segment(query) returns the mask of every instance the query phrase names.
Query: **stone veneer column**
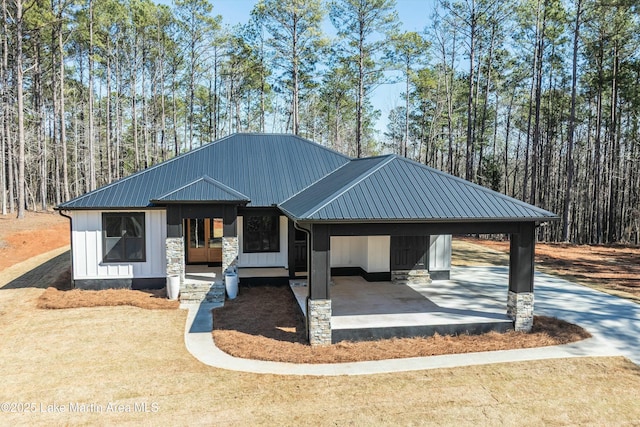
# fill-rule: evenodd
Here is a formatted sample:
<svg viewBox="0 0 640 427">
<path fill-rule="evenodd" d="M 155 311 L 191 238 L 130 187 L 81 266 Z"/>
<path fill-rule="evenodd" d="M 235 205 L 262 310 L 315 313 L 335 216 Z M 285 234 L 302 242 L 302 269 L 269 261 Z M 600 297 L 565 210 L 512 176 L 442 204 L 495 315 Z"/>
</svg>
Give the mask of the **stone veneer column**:
<svg viewBox="0 0 640 427">
<path fill-rule="evenodd" d="M 391 283 L 398 285 L 428 285 L 432 283 L 429 271 L 425 269 L 414 269 L 412 270 L 395 270 L 391 271 Z"/>
<path fill-rule="evenodd" d="M 534 304 L 534 296 L 533 292 L 527 292 L 517 293 L 510 290 L 508 293 L 507 310 L 507 316 L 511 318 L 514 322 L 514 330 L 519 331 L 528 332 L 532 329 L 534 316 L 533 312 Z"/>
<path fill-rule="evenodd" d="M 239 252 L 238 243 L 238 237 L 222 237 L 222 270 L 223 274 L 228 268 L 236 265 Z"/>
<path fill-rule="evenodd" d="M 184 282 L 185 268 L 185 258 L 184 241 L 182 237 L 168 237 L 166 240 L 166 272 L 167 276 L 172 275 L 180 275 L 181 288 Z"/>
<path fill-rule="evenodd" d="M 307 299 L 307 303 L 309 336 L 310 346 L 318 346 L 329 345 L 332 343 L 331 322 L 331 318 L 332 312 L 330 299 L 315 299 L 317 300 Z"/>
</svg>

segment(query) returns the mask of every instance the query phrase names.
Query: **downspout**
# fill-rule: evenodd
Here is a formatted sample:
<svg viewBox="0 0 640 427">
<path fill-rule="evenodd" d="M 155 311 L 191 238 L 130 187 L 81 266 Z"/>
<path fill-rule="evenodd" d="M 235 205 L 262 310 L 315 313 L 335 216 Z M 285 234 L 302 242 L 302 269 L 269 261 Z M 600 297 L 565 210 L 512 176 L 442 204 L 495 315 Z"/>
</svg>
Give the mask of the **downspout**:
<svg viewBox="0 0 640 427">
<path fill-rule="evenodd" d="M 72 288 L 75 288 L 74 271 L 74 264 L 72 247 L 73 243 L 72 244 L 73 232 L 73 221 L 71 216 L 64 214 L 62 210 L 58 210 L 59 214 L 69 220 L 70 245 L 71 247 L 70 253 L 71 275 L 71 282 Z"/>
</svg>

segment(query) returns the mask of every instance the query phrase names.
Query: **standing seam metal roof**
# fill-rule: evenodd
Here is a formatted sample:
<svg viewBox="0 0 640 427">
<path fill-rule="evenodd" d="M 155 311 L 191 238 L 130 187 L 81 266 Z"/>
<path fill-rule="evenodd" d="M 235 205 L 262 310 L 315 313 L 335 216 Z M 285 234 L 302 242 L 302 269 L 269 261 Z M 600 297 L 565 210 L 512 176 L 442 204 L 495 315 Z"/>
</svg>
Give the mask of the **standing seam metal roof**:
<svg viewBox="0 0 640 427">
<path fill-rule="evenodd" d="M 294 135 L 272 134 L 235 134 L 199 148 L 59 205 L 58 210 L 143 208 L 175 202 L 237 202 L 252 207 L 270 207 L 276 205 L 292 219 L 315 221 L 461 221 L 540 221 L 558 218 L 555 214 L 410 160 L 393 155 L 353 159 Z"/>
<path fill-rule="evenodd" d="M 429 167 L 395 155 L 355 160 L 279 205 L 281 209 L 294 219 L 315 221 L 384 220 L 407 220 L 438 221 L 519 220 L 532 221 L 556 219 L 556 215 L 552 213 Z"/>
<path fill-rule="evenodd" d="M 201 178 L 205 175 L 245 196 L 252 201 L 247 206 L 267 207 L 281 202 L 349 162 L 350 158 L 312 142 L 293 135 L 277 134 L 234 134 L 186 153 L 61 204 L 57 209 L 100 209 L 141 208 L 154 206 L 151 202 Z"/>
</svg>

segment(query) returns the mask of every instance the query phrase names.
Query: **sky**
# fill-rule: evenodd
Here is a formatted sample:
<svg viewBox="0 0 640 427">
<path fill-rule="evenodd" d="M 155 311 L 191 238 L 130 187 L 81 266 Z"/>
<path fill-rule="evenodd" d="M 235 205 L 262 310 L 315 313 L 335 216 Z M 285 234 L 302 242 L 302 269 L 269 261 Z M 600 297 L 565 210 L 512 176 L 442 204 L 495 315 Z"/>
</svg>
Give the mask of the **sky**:
<svg viewBox="0 0 640 427">
<path fill-rule="evenodd" d="M 428 24 L 436 3 L 436 0 L 397 0 L 396 8 L 401 24 L 402 30 L 422 32 Z M 402 103 L 401 94 L 404 90 L 404 83 L 380 85 L 371 95 L 371 101 L 374 107 L 381 112 L 376 128 L 380 133 L 379 137 L 386 129 L 387 118 L 389 111 Z M 232 26 L 247 23 L 250 18 L 250 13 L 258 0 L 212 0 L 214 15 L 222 15 L 223 25 Z M 323 31 L 330 34 L 334 29 L 327 16 Z"/>
</svg>

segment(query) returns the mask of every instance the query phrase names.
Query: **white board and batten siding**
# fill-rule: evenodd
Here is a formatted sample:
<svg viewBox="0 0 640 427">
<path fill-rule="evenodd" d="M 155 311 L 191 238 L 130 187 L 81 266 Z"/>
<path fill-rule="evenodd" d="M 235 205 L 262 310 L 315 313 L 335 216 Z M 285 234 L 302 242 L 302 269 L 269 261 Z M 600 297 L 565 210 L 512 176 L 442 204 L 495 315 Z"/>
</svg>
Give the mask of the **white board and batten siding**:
<svg viewBox="0 0 640 427">
<path fill-rule="evenodd" d="M 71 211 L 72 223 L 73 271 L 74 280 L 93 279 L 157 278 L 166 276 L 166 212 L 162 210 L 129 210 L 125 211 L 108 211 L 112 212 L 145 212 L 145 230 L 146 262 L 103 262 L 103 244 L 102 211 Z"/>
<path fill-rule="evenodd" d="M 390 269 L 390 236 L 331 236 L 330 247 L 331 267 L 358 267 L 369 273 L 382 272 L 388 272 Z"/>
<path fill-rule="evenodd" d="M 256 267 L 277 267 L 288 268 L 288 218 L 285 216 L 279 216 L 280 252 L 246 253 L 243 250 L 243 238 L 242 234 L 243 226 L 243 216 L 237 216 L 238 242 L 239 251 L 238 260 L 238 265 L 243 268 Z"/>
<path fill-rule="evenodd" d="M 452 235 L 430 235 L 429 262 L 429 271 L 451 271 L 451 262 L 452 248 L 451 243 Z"/>
</svg>

